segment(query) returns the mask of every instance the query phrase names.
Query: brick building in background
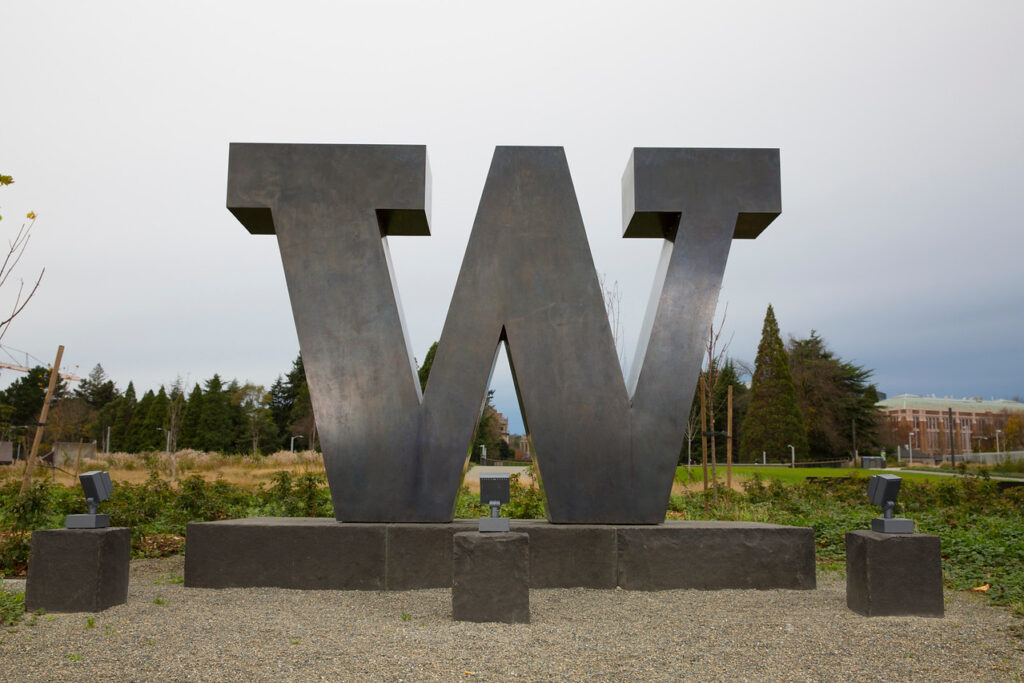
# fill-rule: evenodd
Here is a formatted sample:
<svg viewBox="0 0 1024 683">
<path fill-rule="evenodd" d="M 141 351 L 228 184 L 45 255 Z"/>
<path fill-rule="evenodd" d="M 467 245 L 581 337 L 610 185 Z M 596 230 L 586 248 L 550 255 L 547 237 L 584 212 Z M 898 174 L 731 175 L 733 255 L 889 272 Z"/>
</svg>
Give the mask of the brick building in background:
<svg viewBox="0 0 1024 683">
<path fill-rule="evenodd" d="M 876 405 L 883 413 L 882 438 L 890 443 L 898 444 L 905 449 L 909 443 L 915 454 L 931 455 L 937 459 L 950 453 L 949 409 L 953 410 L 953 449 L 958 454 L 976 452 L 995 452 L 998 444 L 1000 452 L 1019 447 L 1021 427 L 1024 422 L 1024 403 L 1004 399 L 984 400 L 980 398 L 941 398 L 904 394 L 879 401 Z"/>
</svg>

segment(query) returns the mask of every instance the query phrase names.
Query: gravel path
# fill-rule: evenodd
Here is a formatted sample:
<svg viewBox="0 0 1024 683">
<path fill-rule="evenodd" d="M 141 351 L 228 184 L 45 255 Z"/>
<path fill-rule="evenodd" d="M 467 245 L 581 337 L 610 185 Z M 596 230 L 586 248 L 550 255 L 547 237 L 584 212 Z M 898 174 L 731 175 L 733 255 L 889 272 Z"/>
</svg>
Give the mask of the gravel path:
<svg viewBox="0 0 1024 683">
<path fill-rule="evenodd" d="M 163 680 L 171 681 L 262 680 L 694 680 L 1020 680 L 1024 672 L 1024 642 L 1010 633 L 1023 622 L 967 593 L 947 593 L 947 618 L 862 618 L 845 608 L 845 582 L 835 575 L 824 575 L 816 591 L 689 591 L 638 592 L 573 589 L 534 590 L 531 594 L 531 625 L 472 624 L 451 621 L 450 591 L 343 592 L 266 589 L 195 589 L 167 581 L 183 573 L 183 558 L 132 561 L 129 603 L 95 614 L 57 614 L 27 618 L 12 631 L 0 631 L 0 681 Z"/>
</svg>

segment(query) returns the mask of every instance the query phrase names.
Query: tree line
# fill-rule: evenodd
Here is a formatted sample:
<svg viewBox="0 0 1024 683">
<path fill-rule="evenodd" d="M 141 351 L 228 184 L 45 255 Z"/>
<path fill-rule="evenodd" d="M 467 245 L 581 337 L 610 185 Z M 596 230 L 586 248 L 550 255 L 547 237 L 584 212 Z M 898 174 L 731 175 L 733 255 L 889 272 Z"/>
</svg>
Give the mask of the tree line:
<svg viewBox="0 0 1024 683">
<path fill-rule="evenodd" d="M 726 452 L 726 398 L 729 385 L 733 387 L 733 454 L 738 462 L 760 461 L 764 452 L 770 461 L 789 461 L 792 447 L 797 461 L 847 459 L 857 450 L 882 448 L 877 390 L 870 382 L 872 371 L 837 356 L 814 330 L 807 338 L 791 338 L 783 345 L 773 308 L 768 306 L 754 368 L 711 348 L 701 374 L 706 385 L 707 431 L 719 433 L 711 437 L 719 462 Z M 318 448 L 316 426 L 301 356 L 296 357 L 289 372 L 278 377 L 269 389 L 250 383 L 226 382 L 217 374 L 187 391 L 181 379 L 138 397 L 132 381 L 122 392 L 98 364 L 72 391 L 62 379 L 58 381 L 44 436 L 44 446 L 57 442 L 95 441 L 100 450 L 134 452 L 189 449 L 236 454 L 264 454 L 291 448 L 293 437 L 300 448 Z M 44 401 L 49 370 L 39 365 L 0 392 L 0 432 L 10 441 L 32 436 Z M 491 391 L 486 396 L 471 452 L 475 460 L 484 444 L 492 457 L 511 458 L 510 446 L 500 437 Z M 700 459 L 700 386 L 698 382 L 679 462 Z M 420 385 L 425 389 L 437 346 L 435 341 L 418 370 Z M 751 376 L 749 388 L 742 378 Z"/>
<path fill-rule="evenodd" d="M 734 459 L 743 462 L 761 461 L 763 456 L 770 462 L 789 461 L 794 454 L 797 461 L 850 459 L 855 451 L 876 450 L 885 446 L 880 436 L 881 412 L 876 406 L 878 399 L 877 389 L 870 381 L 873 371 L 839 357 L 813 329 L 807 338 L 791 337 L 783 344 L 773 308 L 768 305 L 754 368 L 724 354 L 709 353 L 701 374 L 706 383 L 705 405 L 715 407 L 708 419 L 708 432 L 726 432 L 726 398 L 729 385 L 733 386 L 733 429 Z M 700 458 L 700 381 L 694 395 L 687 435 L 679 461 L 685 463 L 689 452 L 695 460 Z M 726 437 L 718 434 L 714 437 L 716 454 L 721 462 L 726 447 Z M 750 375 L 750 387 L 742 380 Z"/>
<path fill-rule="evenodd" d="M 291 447 L 293 436 L 302 448 L 318 448 L 316 426 L 302 361 L 298 356 L 287 373 L 278 377 L 268 390 L 263 385 L 225 381 L 217 374 L 188 391 L 180 377 L 174 382 L 138 396 L 132 381 L 122 392 L 99 364 L 72 390 L 63 379 L 58 379 L 43 436 L 44 449 L 56 442 L 95 442 L 100 450 L 134 452 L 191 449 L 236 454 L 266 454 Z M 50 371 L 38 365 L 0 392 L 0 432 L 6 440 L 29 441 L 38 425 Z"/>
</svg>

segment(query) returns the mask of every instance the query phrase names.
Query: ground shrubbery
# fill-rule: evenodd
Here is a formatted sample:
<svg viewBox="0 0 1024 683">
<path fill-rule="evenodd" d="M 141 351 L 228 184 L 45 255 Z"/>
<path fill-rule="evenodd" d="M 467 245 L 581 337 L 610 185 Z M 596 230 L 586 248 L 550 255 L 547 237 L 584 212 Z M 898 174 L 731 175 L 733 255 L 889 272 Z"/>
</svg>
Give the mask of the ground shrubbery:
<svg viewBox="0 0 1024 683">
<path fill-rule="evenodd" d="M 944 577 L 948 586 L 955 589 L 970 589 L 989 584 L 987 595 L 997 603 L 1011 606 L 1017 613 L 1024 613 L 1024 496 L 1024 487 L 1000 491 L 996 482 L 974 477 L 950 478 L 935 482 L 903 481 L 895 515 L 909 517 L 916 522 L 918 532 L 939 535 L 942 545 Z M 870 528 L 870 519 L 881 514 L 866 498 L 867 477 L 825 478 L 798 484 L 787 484 L 773 478 L 766 481 L 756 476 L 746 483 L 744 493 L 719 488 L 717 505 L 711 503 L 711 492 L 671 496 L 669 516 L 678 519 L 709 519 L 768 522 L 814 528 L 819 566 L 829 569 L 845 569 L 845 532 Z"/>
<path fill-rule="evenodd" d="M 941 536 L 944 574 L 948 587 L 964 590 L 990 584 L 987 596 L 1024 614 L 1024 486 L 1000 492 L 997 483 L 974 477 L 952 477 L 936 482 L 904 479 L 896 514 L 916 520 L 918 531 Z M 323 474 L 279 471 L 267 485 L 245 486 L 191 476 L 174 486 L 153 473 L 143 484 L 115 483 L 113 498 L 103 503 L 102 511 L 111 514 L 111 525 L 131 527 L 134 557 L 154 557 L 182 552 L 186 523 L 253 516 L 333 516 L 330 496 Z M 869 528 L 871 518 L 879 514 L 866 498 L 867 477 L 825 478 L 795 484 L 754 476 L 740 492 L 719 487 L 716 504 L 710 491 L 671 496 L 668 518 L 754 521 L 813 527 L 819 566 L 828 569 L 844 569 L 846 531 Z M 19 483 L 12 481 L 0 487 L 0 573 L 23 573 L 27 565 L 31 529 L 62 527 L 65 515 L 87 511 L 80 490 L 38 481 L 23 498 L 18 496 Z M 512 502 L 502 508 L 503 515 L 515 518 L 545 518 L 544 489 L 524 484 L 513 474 L 511 488 Z M 464 486 L 456 500 L 456 518 L 485 517 L 490 511 Z"/>
<path fill-rule="evenodd" d="M 535 486 L 521 482 L 520 473 L 510 475 L 510 502 L 501 508 L 501 516 L 516 519 L 546 519 L 546 500 L 542 485 Z M 464 519 L 490 516 L 489 506 L 480 503 L 479 495 L 473 493 L 464 484 L 460 489 L 456 503 L 455 518 Z M 527 481 L 541 481 L 534 464 L 523 470 L 529 477 Z"/>
<path fill-rule="evenodd" d="M 333 516 L 329 493 L 323 475 L 310 473 L 294 476 L 286 471 L 277 472 L 270 486 L 246 487 L 220 480 L 207 482 L 197 475 L 188 477 L 175 487 L 154 473 L 142 484 L 115 482 L 112 498 L 103 503 L 101 511 L 111 515 L 111 525 L 131 527 L 133 557 L 155 557 L 182 552 L 185 531 L 188 521 L 207 521 L 254 516 Z M 11 480 L 0 489 L 0 573 L 23 573 L 27 565 L 31 530 L 62 527 L 67 514 L 88 512 L 80 489 L 51 484 L 43 479 L 33 484 L 24 496 L 17 495 L 21 483 Z"/>
</svg>

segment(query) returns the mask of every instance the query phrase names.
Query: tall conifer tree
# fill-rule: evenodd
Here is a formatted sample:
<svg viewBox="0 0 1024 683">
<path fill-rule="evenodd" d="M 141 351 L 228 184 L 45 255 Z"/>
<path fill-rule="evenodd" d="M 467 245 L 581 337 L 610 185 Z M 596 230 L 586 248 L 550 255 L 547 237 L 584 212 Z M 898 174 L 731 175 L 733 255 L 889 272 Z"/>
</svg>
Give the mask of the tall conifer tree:
<svg viewBox="0 0 1024 683">
<path fill-rule="evenodd" d="M 152 450 L 159 441 L 155 436 L 150 434 L 146 423 L 149 412 L 155 399 L 155 395 L 152 390 L 147 390 L 139 400 L 129 422 L 123 446 L 127 452 L 139 452 L 147 450 Z"/>
<path fill-rule="evenodd" d="M 116 451 L 131 452 L 134 447 L 131 442 L 130 425 L 137 407 L 137 400 L 134 385 L 130 380 L 123 396 L 115 400 L 114 418 L 111 427 L 111 447 Z"/>
<path fill-rule="evenodd" d="M 142 436 L 140 447 L 147 450 L 164 450 L 167 446 L 167 438 L 165 430 L 167 426 L 167 414 L 171 403 L 165 389 L 162 385 L 158 393 L 154 395 L 148 407 L 142 429 Z M 143 406 L 140 401 L 140 411 Z"/>
<path fill-rule="evenodd" d="M 198 447 L 204 451 L 231 452 L 235 444 L 237 431 L 231 404 L 231 396 L 232 384 L 225 386 L 217 373 L 204 383 L 202 409 L 198 430 Z"/>
<path fill-rule="evenodd" d="M 189 395 L 184 408 L 181 428 L 178 438 L 179 445 L 184 448 L 201 449 L 200 438 L 200 423 L 203 410 L 203 393 L 200 385 L 196 384 Z"/>
<path fill-rule="evenodd" d="M 787 460 L 790 455 L 789 445 L 794 446 L 797 459 L 807 459 L 808 446 L 804 423 L 797 401 L 786 352 L 781 339 L 773 308 L 769 305 L 766 313 L 751 386 L 749 407 L 742 426 L 741 459 L 745 461 L 760 459 L 763 452 L 775 460 Z"/>
</svg>

